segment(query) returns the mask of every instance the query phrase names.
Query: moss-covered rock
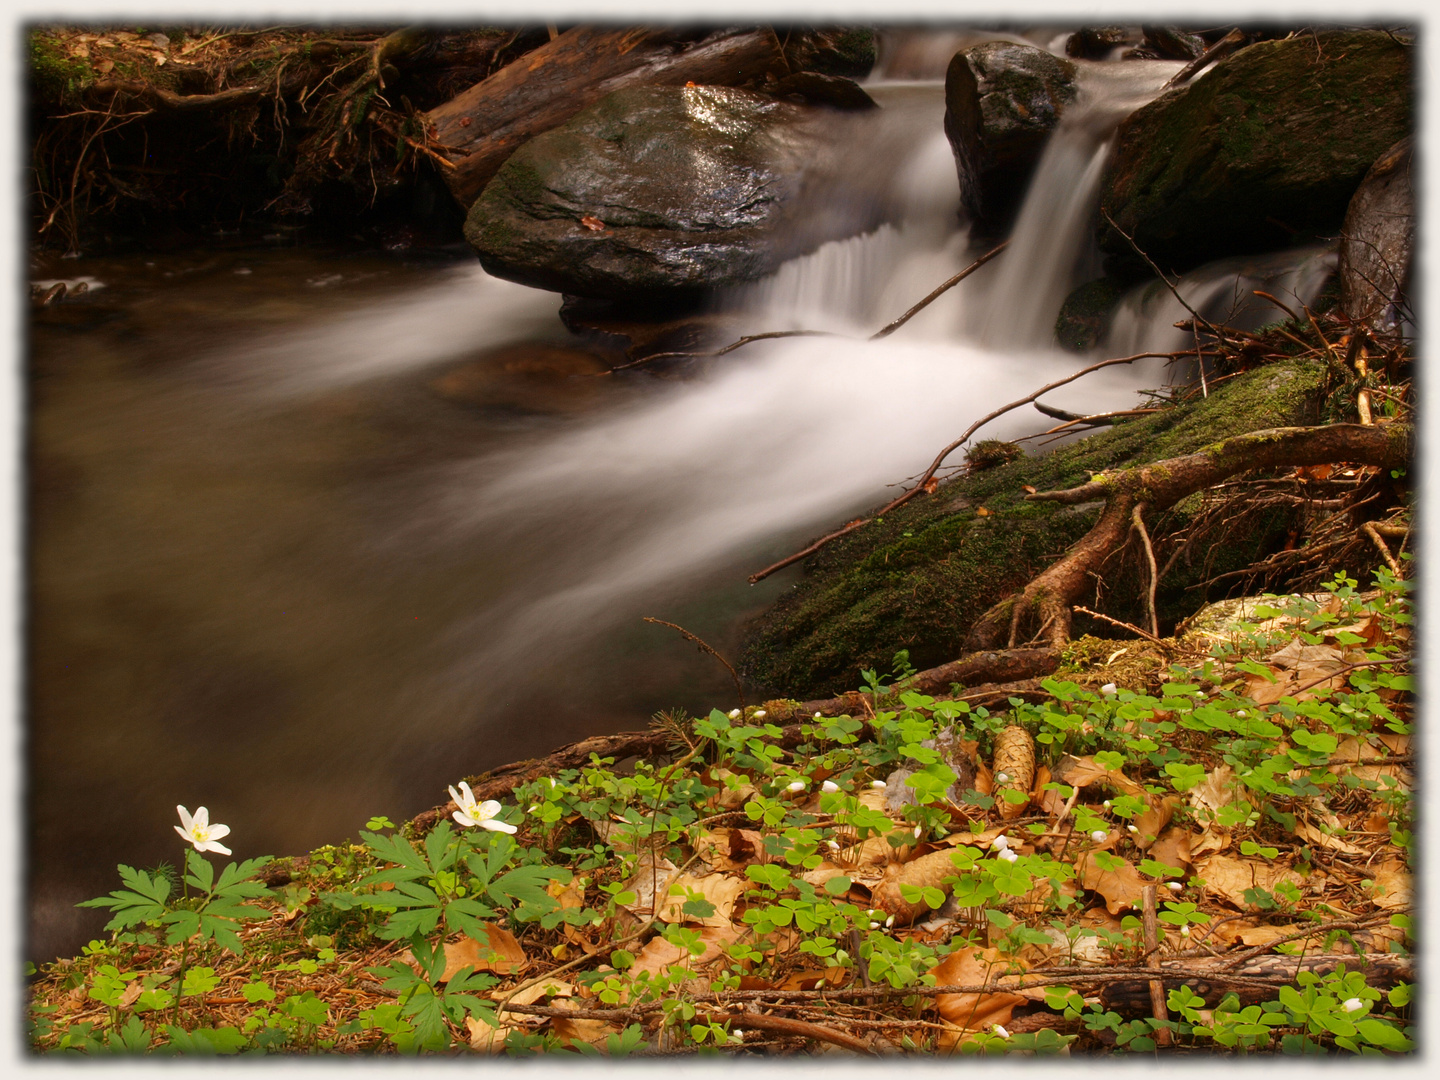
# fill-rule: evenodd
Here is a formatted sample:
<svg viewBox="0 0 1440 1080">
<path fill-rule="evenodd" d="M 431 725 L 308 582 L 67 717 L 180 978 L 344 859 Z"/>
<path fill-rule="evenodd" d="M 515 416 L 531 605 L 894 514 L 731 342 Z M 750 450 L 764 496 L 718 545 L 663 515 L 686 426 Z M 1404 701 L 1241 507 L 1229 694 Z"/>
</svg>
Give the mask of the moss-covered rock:
<svg viewBox="0 0 1440 1080">
<path fill-rule="evenodd" d="M 1312 421 L 1324 369 L 1316 363 L 1293 361 L 1269 366 L 1226 382 L 1203 400 L 1132 420 L 1039 457 L 1027 457 L 952 482 L 824 548 L 806 562 L 806 576 L 752 626 L 742 661 L 745 676 L 760 686 L 805 699 L 855 689 L 865 667 L 888 671 L 895 651 L 908 648 L 912 664 L 923 669 L 960 656 L 969 626 L 991 605 L 1021 587 L 1092 527 L 1101 504 L 1070 506 L 1025 501 L 1024 484 L 1043 490 L 1082 484 L 1094 472 L 1182 455 L 1220 439 L 1247 431 Z M 1162 627 L 1194 611 L 1207 599 L 1203 590 L 1187 588 L 1209 575 L 1242 567 L 1284 539 L 1291 521 L 1286 513 L 1259 522 L 1246 541 L 1206 552 L 1190 567 L 1179 563 L 1165 578 L 1158 598 Z M 1139 612 L 1114 601 L 1139 590 L 1123 588 L 1124 574 L 1107 570 L 1106 613 L 1137 619 Z M 1194 512 L 1194 502 L 1172 510 L 1172 525 Z"/>
<path fill-rule="evenodd" d="M 1037 47 L 994 40 L 957 53 L 947 68 L 945 130 L 957 160 L 963 206 L 974 219 L 993 230 L 1001 228 L 1013 216 L 1046 143 L 1064 111 L 1077 96 L 1076 65 Z"/>
<path fill-rule="evenodd" d="M 1069 351 L 1084 352 L 1096 346 L 1104 337 L 1115 309 L 1123 298 L 1127 290 L 1124 283 L 1114 278 L 1102 277 L 1081 285 L 1066 298 L 1057 317 L 1055 332 L 1058 343 Z"/>
<path fill-rule="evenodd" d="M 1181 271 L 1222 256 L 1269 250 L 1338 233 L 1349 200 L 1374 160 L 1410 131 L 1413 103 L 1412 48 L 1375 31 L 1327 31 L 1283 40 L 1263 41 L 1238 51 L 1195 82 L 1163 95 L 1124 121 L 1103 186 L 1102 207 L 1156 262 Z M 1115 256 L 1134 259 L 1130 243 L 1101 219 L 1101 246 Z"/>
</svg>

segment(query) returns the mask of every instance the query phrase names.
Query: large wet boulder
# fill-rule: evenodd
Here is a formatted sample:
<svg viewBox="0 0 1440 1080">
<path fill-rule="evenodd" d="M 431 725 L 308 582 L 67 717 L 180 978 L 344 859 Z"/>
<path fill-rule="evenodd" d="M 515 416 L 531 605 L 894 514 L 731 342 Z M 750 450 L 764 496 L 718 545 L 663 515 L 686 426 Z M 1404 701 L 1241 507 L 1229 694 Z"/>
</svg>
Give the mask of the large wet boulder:
<svg viewBox="0 0 1440 1080">
<path fill-rule="evenodd" d="M 1102 207 L 1144 252 L 1168 268 L 1182 270 L 1221 256 L 1269 250 L 1338 233 L 1351 196 L 1376 158 L 1410 131 L 1413 104 L 1412 48 L 1383 32 L 1327 31 L 1284 40 L 1264 41 L 1239 50 L 1197 81 L 1161 96 L 1123 122 L 1103 186 Z M 1124 260 L 1137 261 L 1130 242 L 1101 218 L 1101 248 Z"/>
<path fill-rule="evenodd" d="M 485 188 L 468 215 L 464 233 L 489 273 L 525 284 L 578 296 L 627 301 L 678 296 L 761 278 L 797 252 L 781 227 L 794 212 L 807 161 L 816 155 L 806 108 L 743 89 L 702 87 L 640 87 L 613 92 L 559 127 L 534 138 L 515 152 Z"/>
<path fill-rule="evenodd" d="M 1017 211 L 1032 172 L 1052 131 L 1077 93 L 1075 65 L 1040 48 L 996 40 L 956 53 L 947 70 L 945 130 L 957 160 L 963 205 L 972 218 L 989 231 L 1002 231 Z"/>
<path fill-rule="evenodd" d="M 1407 300 L 1414 245 L 1415 200 L 1412 173 L 1412 139 L 1407 137 L 1382 154 L 1372 165 L 1350 203 L 1341 232 L 1339 267 L 1342 309 L 1352 318 L 1363 320 L 1382 333 L 1394 330 L 1403 318 L 1399 309 Z"/>
</svg>

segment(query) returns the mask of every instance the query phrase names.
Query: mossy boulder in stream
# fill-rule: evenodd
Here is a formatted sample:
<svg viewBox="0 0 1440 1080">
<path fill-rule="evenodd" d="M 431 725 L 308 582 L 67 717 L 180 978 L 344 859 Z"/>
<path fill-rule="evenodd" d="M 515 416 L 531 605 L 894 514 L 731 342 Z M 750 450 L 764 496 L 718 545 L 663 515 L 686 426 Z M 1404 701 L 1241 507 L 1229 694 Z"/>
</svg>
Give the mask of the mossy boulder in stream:
<svg viewBox="0 0 1440 1080">
<path fill-rule="evenodd" d="M 1038 47 L 994 40 L 957 53 L 947 68 L 945 130 L 956 158 L 965 210 L 991 231 L 999 230 L 1014 215 L 1046 143 L 1064 111 L 1077 98 L 1076 65 Z"/>
<path fill-rule="evenodd" d="M 1165 267 L 1182 271 L 1222 256 L 1266 251 L 1338 233 L 1350 199 L 1372 162 L 1410 131 L 1413 105 L 1412 46 L 1376 31 L 1328 31 L 1254 44 L 1238 51 L 1196 81 L 1168 93 L 1135 112 L 1121 126 L 1103 185 L 1102 208 L 1145 253 Z M 1101 248 L 1124 261 L 1139 262 L 1128 240 L 1101 218 Z"/>
<path fill-rule="evenodd" d="M 825 548 L 807 561 L 805 576 L 751 628 L 742 662 L 745 675 L 764 690 L 799 698 L 824 696 L 857 688 L 863 668 L 888 671 L 895 651 L 908 648 L 912 664 L 923 669 L 959 657 L 970 625 L 993 604 L 1024 585 L 1092 527 L 1101 503 L 1072 506 L 1025 501 L 1024 484 L 1043 490 L 1085 483 L 1091 473 L 1185 454 L 1223 438 L 1253 430 L 1313 421 L 1324 368 L 1310 362 L 1286 361 L 1228 380 L 1203 400 L 1134 419 L 1038 457 L 1027 457 L 953 481 Z M 1162 627 L 1196 610 L 1207 599 L 1203 589 L 1188 588 L 1214 574 L 1243 567 L 1283 540 L 1291 523 L 1289 512 L 1276 512 L 1238 542 L 1197 553 L 1192 565 L 1182 558 L 1163 580 L 1158 598 Z M 1139 588 L 1129 588 L 1119 557 L 1107 570 L 1102 610 L 1120 617 L 1139 618 Z M 1199 500 L 1187 500 L 1166 515 L 1171 526 L 1185 520 Z M 1153 528 L 1157 536 L 1167 529 L 1164 520 Z"/>
</svg>

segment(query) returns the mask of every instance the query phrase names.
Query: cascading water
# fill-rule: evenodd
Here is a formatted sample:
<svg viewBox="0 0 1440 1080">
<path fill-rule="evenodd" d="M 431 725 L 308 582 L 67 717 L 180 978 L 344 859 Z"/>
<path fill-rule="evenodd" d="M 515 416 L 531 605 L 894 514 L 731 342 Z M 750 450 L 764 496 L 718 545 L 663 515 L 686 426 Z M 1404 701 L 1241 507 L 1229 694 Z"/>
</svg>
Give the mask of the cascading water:
<svg viewBox="0 0 1440 1080">
<path fill-rule="evenodd" d="M 1175 284 L 1174 293 L 1161 281 L 1151 281 L 1135 288 L 1119 303 L 1101 350 L 1110 355 L 1127 355 L 1148 351 L 1165 352 L 1182 350 L 1194 344 L 1192 333 L 1175 327 L 1175 323 L 1192 319 L 1190 309 L 1212 322 L 1249 330 L 1290 317 L 1272 301 L 1256 296 L 1256 291 L 1267 292 L 1296 313 L 1313 302 L 1335 270 L 1338 259 L 1333 247 L 1312 246 L 1263 257 L 1218 260 L 1183 275 Z"/>
<path fill-rule="evenodd" d="M 682 379 L 600 379 L 556 320 L 557 297 L 491 278 L 472 264 L 440 269 L 313 253 L 211 251 L 189 258 L 82 260 L 64 271 L 92 276 L 100 299 L 38 321 L 32 355 L 30 759 L 35 955 L 76 949 L 93 932 L 71 905 L 110 887 L 115 861 L 148 866 L 177 855 L 164 835 L 175 803 L 204 804 L 231 827 L 237 856 L 291 852 L 352 835 L 371 813 L 406 814 L 435 803 L 454 779 L 597 731 L 635 726 L 657 707 L 722 704 L 732 693 L 722 671 L 640 615 L 668 618 L 731 650 L 743 615 L 779 595 L 783 574 L 751 590 L 743 578 L 844 516 L 881 502 L 977 416 L 1078 366 L 1049 342 L 1063 290 L 1091 271 L 1083 236 L 1089 184 L 1115 115 L 1155 89 L 1170 67 L 1151 64 L 1140 88 L 1119 65 L 1086 65 L 1089 100 L 1060 130 L 1007 253 L 882 342 L 865 339 L 979 254 L 956 219 L 957 177 L 941 128 L 941 85 L 873 86 L 882 112 L 836 122 L 856 167 L 819 209 L 881 213 L 890 223 L 816 251 L 721 304 L 750 331 L 808 328 L 837 336 L 758 342 Z M 1066 389 L 1065 407 L 1093 411 L 1122 406 L 1146 374 L 1107 370 Z M 1032 429 L 1029 417 L 1012 414 L 983 433 L 1010 437 Z M 1075 193 L 1053 224 L 1044 224 L 1055 189 Z M 105 791 L 104 820 L 74 812 Z"/>
</svg>

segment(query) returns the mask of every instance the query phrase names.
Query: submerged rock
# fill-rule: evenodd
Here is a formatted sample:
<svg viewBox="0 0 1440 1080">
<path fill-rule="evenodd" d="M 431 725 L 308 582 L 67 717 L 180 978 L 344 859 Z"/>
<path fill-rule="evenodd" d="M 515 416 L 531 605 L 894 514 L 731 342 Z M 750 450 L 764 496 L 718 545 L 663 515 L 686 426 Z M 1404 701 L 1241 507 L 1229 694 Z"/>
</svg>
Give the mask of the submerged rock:
<svg viewBox="0 0 1440 1080">
<path fill-rule="evenodd" d="M 990 231 L 1002 230 L 1016 211 L 1048 138 L 1077 93 L 1075 65 L 1037 47 L 994 40 L 957 53 L 947 69 L 945 130 L 957 160 L 962 202 L 967 212 Z"/>
<path fill-rule="evenodd" d="M 579 296 L 624 300 L 686 293 L 758 279 L 800 251 L 779 238 L 779 227 L 791 212 L 816 141 L 804 123 L 807 109 L 746 90 L 708 86 L 631 88 L 612 93 L 562 125 L 529 141 L 512 155 L 473 204 L 464 231 L 488 273 L 525 284 Z"/>
<path fill-rule="evenodd" d="M 1102 277 L 1081 285 L 1066 298 L 1057 317 L 1055 328 L 1056 338 L 1061 347 L 1073 352 L 1085 352 L 1097 346 L 1104 338 L 1115 310 L 1127 291 L 1125 284 L 1113 278 Z"/>
<path fill-rule="evenodd" d="M 1407 137 L 1382 154 L 1372 165 L 1350 203 L 1343 225 L 1339 256 L 1339 268 L 1342 308 L 1351 318 L 1363 320 L 1382 333 L 1394 330 L 1403 318 L 1399 309 L 1407 298 L 1414 245 L 1415 198 L 1412 176 L 1412 139 Z"/>
<path fill-rule="evenodd" d="M 1183 270 L 1221 256 L 1270 250 L 1338 232 L 1350 199 L 1372 161 L 1410 131 L 1413 96 L 1411 49 L 1388 34 L 1370 31 L 1328 31 L 1290 39 L 1260 42 L 1234 53 L 1197 81 L 1167 93 L 1134 113 L 1121 125 L 1103 189 L 1102 208 L 1149 255 L 1167 268 Z M 1101 218 L 1101 248 L 1118 257 L 1138 262 L 1129 241 Z"/>
</svg>

